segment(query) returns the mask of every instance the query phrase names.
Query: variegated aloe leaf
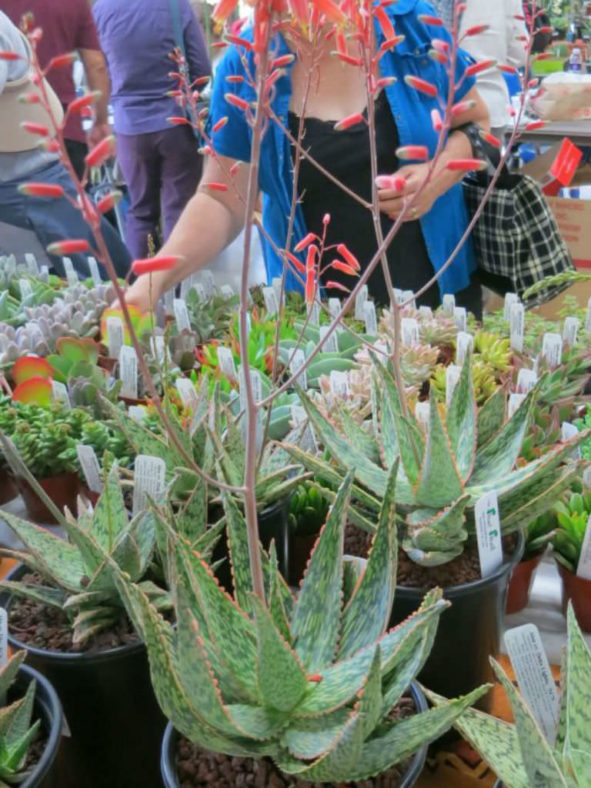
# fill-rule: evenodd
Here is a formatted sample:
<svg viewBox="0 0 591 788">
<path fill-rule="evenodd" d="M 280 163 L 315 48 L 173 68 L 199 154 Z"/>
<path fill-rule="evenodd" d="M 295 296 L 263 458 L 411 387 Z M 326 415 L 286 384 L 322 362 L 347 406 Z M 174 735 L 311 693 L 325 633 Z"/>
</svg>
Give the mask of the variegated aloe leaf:
<svg viewBox="0 0 591 788">
<path fill-rule="evenodd" d="M 92 525 L 93 537 L 106 552 L 111 552 L 117 539 L 127 528 L 129 519 L 126 509 L 119 477 L 118 468 L 115 462 L 111 468 L 104 483 L 104 487 L 95 508 L 92 518 Z"/>
<path fill-rule="evenodd" d="M 464 543 L 468 536 L 464 514 L 470 497 L 466 495 L 460 498 L 450 506 L 440 511 L 429 509 L 417 509 L 408 515 L 407 520 L 406 535 L 402 542 L 402 547 L 412 560 L 423 566 L 437 566 L 448 562 L 462 553 L 464 548 Z"/>
<path fill-rule="evenodd" d="M 378 443 L 370 432 L 360 425 L 346 407 L 338 406 L 336 415 L 342 430 L 351 437 L 356 444 L 360 448 L 370 461 L 379 464 L 380 460 L 380 455 Z"/>
<path fill-rule="evenodd" d="M 584 639 L 570 602 L 567 613 L 568 633 L 563 680 L 565 687 L 565 726 L 563 750 L 563 759 L 570 764 L 578 786 L 591 785 L 591 653 Z"/>
<path fill-rule="evenodd" d="M 274 540 L 271 544 L 269 554 L 269 567 L 268 580 L 266 584 L 266 597 L 268 601 L 269 610 L 273 621 L 277 629 L 287 643 L 292 644 L 292 639 L 289 624 L 289 617 L 294 609 L 292 604 L 289 609 L 289 615 L 286 606 L 285 590 L 282 587 L 283 579 L 280 574 Z"/>
<path fill-rule="evenodd" d="M 22 767 L 31 744 L 36 737 L 42 721 L 38 719 L 32 726 L 31 724 L 36 688 L 36 681 L 31 681 L 23 697 L 4 710 L 7 714 L 2 721 L 2 730 L 0 754 L 0 777 L 10 782 L 21 781 L 18 777 L 18 772 Z"/>
<path fill-rule="evenodd" d="M 342 613 L 341 637 L 338 657 L 343 658 L 376 641 L 387 628 L 394 596 L 397 558 L 396 519 L 396 506 L 395 493 L 399 462 L 395 462 L 391 470 L 385 497 L 383 501 L 377 530 L 365 569 L 353 594 Z"/>
<path fill-rule="evenodd" d="M 487 444 L 492 438 L 496 434 L 502 429 L 505 420 L 507 405 L 507 397 L 505 388 L 499 387 L 496 391 L 483 405 L 478 411 L 477 426 L 477 445 L 478 449 Z"/>
<path fill-rule="evenodd" d="M 461 479 L 465 482 L 470 475 L 475 461 L 477 437 L 477 408 L 470 362 L 470 354 L 466 354 L 459 381 L 454 390 L 446 418 L 447 429 L 452 449 Z"/>
<path fill-rule="evenodd" d="M 16 581 L 0 580 L 0 589 L 4 590 L 19 597 L 24 598 L 33 599 L 51 607 L 62 609 L 68 597 L 66 592 L 60 588 L 40 585 L 31 585 Z"/>
<path fill-rule="evenodd" d="M 320 670 L 331 663 L 336 652 L 338 642 L 341 605 L 343 562 L 344 525 L 354 474 L 349 472 L 340 488 L 336 499 L 330 510 L 308 563 L 296 602 L 291 622 L 291 630 L 296 651 L 309 673 Z"/>
<path fill-rule="evenodd" d="M 234 596 L 239 606 L 246 612 L 250 612 L 251 606 L 252 578 L 250 564 L 246 521 L 236 503 L 227 491 L 221 489 L 221 494 L 227 527 L 226 531 L 232 577 L 234 588 Z"/>
<path fill-rule="evenodd" d="M 540 486 L 539 495 L 531 490 L 529 499 L 519 509 L 515 509 L 505 517 L 501 505 L 501 513 L 503 533 L 510 533 L 524 527 L 549 510 L 555 502 L 559 500 L 563 492 L 571 487 L 572 483 L 578 478 L 580 472 L 577 463 L 571 463 L 571 465 L 554 469 L 550 472 L 545 486 Z M 545 481 L 545 474 L 540 481 Z"/>
</svg>

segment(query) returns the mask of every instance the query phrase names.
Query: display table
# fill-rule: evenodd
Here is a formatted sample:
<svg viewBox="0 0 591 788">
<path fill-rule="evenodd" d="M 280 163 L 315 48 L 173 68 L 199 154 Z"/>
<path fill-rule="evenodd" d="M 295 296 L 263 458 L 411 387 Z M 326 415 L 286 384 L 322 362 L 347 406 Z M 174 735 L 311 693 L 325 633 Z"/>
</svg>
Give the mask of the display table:
<svg viewBox="0 0 591 788">
<path fill-rule="evenodd" d="M 591 146 L 591 120 L 582 120 L 580 121 L 560 121 L 548 123 L 545 127 L 529 131 L 524 128 L 520 129 L 520 135 L 519 142 L 534 144 L 534 145 L 553 144 L 567 136 L 577 147 L 587 147 Z"/>
</svg>

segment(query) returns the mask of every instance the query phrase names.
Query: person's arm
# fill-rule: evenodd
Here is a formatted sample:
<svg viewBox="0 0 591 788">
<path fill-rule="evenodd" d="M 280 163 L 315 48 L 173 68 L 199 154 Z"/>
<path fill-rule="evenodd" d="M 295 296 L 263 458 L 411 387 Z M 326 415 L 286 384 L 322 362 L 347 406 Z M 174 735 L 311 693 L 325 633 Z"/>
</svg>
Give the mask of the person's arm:
<svg viewBox="0 0 591 788">
<path fill-rule="evenodd" d="M 182 258 L 173 269 L 139 277 L 126 293 L 126 302 L 136 306 L 142 311 L 148 311 L 165 292 L 210 262 L 238 235 L 244 224 L 244 199 L 247 189 L 249 166 L 243 162 L 230 183 L 224 175 L 235 162 L 228 158 L 219 155 L 216 159 L 207 156 L 202 180 L 197 192 L 185 208 L 172 233 L 159 255 L 177 255 Z M 212 182 L 227 183 L 229 187 L 227 191 L 210 191 L 205 184 Z"/>
<path fill-rule="evenodd" d="M 83 63 L 88 84 L 91 91 L 100 91 L 101 95 L 99 100 L 94 104 L 95 116 L 95 121 L 92 129 L 89 134 L 89 141 L 91 145 L 95 145 L 112 132 L 108 123 L 108 108 L 110 92 L 110 84 L 108 72 L 104 56 L 100 50 L 88 49 L 80 49 L 80 55 Z"/>
</svg>

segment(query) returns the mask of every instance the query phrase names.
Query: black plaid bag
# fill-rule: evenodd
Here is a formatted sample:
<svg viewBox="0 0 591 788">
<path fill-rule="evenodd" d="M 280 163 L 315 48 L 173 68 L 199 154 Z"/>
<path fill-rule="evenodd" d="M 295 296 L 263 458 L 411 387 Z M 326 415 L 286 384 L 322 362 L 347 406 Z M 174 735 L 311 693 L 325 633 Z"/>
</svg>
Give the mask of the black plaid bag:
<svg viewBox="0 0 591 788">
<path fill-rule="evenodd" d="M 534 284 L 546 278 L 574 268 L 571 256 L 561 235 L 554 216 L 538 184 L 529 176 L 510 173 L 504 168 L 474 228 L 472 235 L 481 283 L 498 293 L 515 292 L 522 298 L 525 291 Z M 476 155 L 490 162 L 490 170 L 469 175 L 463 182 L 465 198 L 469 213 L 473 216 L 481 203 L 495 168 L 493 155 L 499 153 L 478 136 L 478 143 L 472 140 Z M 553 298 L 569 285 L 565 284 L 541 290 L 523 303 L 530 308 Z"/>
</svg>

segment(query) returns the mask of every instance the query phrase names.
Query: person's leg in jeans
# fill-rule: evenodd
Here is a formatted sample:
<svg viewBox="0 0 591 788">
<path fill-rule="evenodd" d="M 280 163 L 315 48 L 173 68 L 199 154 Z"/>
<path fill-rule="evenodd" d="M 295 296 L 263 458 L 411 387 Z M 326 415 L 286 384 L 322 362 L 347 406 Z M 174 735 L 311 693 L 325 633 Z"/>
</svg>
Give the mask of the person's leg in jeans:
<svg viewBox="0 0 591 788">
<path fill-rule="evenodd" d="M 159 133 L 158 149 L 162 159 L 162 190 L 161 194 L 164 240 L 168 238 L 186 204 L 194 194 L 200 180 L 202 168 L 202 158 L 197 152 L 198 142 L 190 128 L 186 126 L 178 126 Z"/>
<path fill-rule="evenodd" d="M 79 179 L 82 179 L 85 169 L 85 158 L 88 152 L 88 146 L 84 143 L 80 141 L 66 138 L 65 143 L 69 158 Z"/>
<path fill-rule="evenodd" d="M 120 166 L 129 191 L 130 207 L 127 217 L 126 232 L 127 245 L 134 259 L 146 257 L 148 250 L 148 239 L 150 235 L 157 243 L 160 212 L 161 159 L 158 149 L 159 133 L 148 133 L 139 135 L 116 134 L 117 154 Z"/>
</svg>

